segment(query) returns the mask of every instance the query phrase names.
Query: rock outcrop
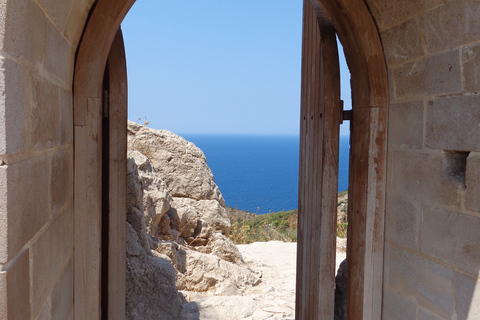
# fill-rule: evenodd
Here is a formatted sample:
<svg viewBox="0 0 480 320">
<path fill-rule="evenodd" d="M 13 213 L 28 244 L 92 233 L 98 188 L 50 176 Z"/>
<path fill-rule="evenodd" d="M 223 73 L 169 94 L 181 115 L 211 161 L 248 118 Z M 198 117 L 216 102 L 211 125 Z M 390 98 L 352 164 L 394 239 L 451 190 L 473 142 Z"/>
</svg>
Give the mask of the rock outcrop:
<svg viewBox="0 0 480 320">
<path fill-rule="evenodd" d="M 138 151 L 147 156 L 150 161 L 152 166 L 155 171 L 167 185 L 170 193 L 173 197 L 186 198 L 191 198 L 197 200 L 216 200 L 225 208 L 225 202 L 221 193 L 218 187 L 215 183 L 213 175 L 206 163 L 206 159 L 202 151 L 192 143 L 177 135 L 166 130 L 154 130 L 130 121 L 128 123 L 128 149 L 134 151 Z"/>
<path fill-rule="evenodd" d="M 182 312 L 182 301 L 178 293 L 175 283 L 175 270 L 167 259 L 153 255 L 150 246 L 151 241 L 147 234 L 144 212 L 135 207 L 140 205 L 143 194 L 135 185 L 134 181 L 140 181 L 136 165 L 131 158 L 128 163 L 128 171 L 127 176 L 129 193 L 127 207 L 127 228 L 126 247 L 127 251 L 126 268 L 126 319 L 138 320 L 179 319 Z"/>
<path fill-rule="evenodd" d="M 177 301 L 170 289 L 173 278 L 177 288 L 184 291 L 184 297 L 190 297 L 189 291 L 205 293 L 209 295 L 241 295 L 247 286 L 254 286 L 260 282 L 260 276 L 252 271 L 244 262 L 239 250 L 228 237 L 230 230 L 230 223 L 224 199 L 214 180 L 213 174 L 207 165 L 204 153 L 192 143 L 168 131 L 150 129 L 129 121 L 128 126 L 128 173 L 127 177 L 128 199 L 129 251 L 128 255 L 137 259 L 128 266 L 130 279 L 135 286 L 140 280 L 134 278 L 141 273 L 148 283 L 144 283 L 146 292 L 151 293 L 151 289 L 159 281 L 148 272 L 153 269 L 158 270 L 158 276 L 169 283 L 159 284 L 168 289 L 168 292 L 156 292 L 164 296 L 159 303 L 172 303 L 173 311 L 166 318 L 178 314 Z M 135 273 L 135 268 L 139 264 L 138 259 L 147 267 L 140 267 L 141 272 Z M 135 305 L 134 296 L 126 302 Z M 142 309 L 137 303 L 135 310 Z"/>
</svg>

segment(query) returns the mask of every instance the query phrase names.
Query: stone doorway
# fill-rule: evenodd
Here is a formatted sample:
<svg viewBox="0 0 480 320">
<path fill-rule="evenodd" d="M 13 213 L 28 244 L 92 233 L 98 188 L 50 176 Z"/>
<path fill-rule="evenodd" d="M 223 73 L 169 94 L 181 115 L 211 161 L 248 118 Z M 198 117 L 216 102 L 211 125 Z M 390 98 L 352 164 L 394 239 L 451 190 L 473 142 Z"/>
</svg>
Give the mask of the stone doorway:
<svg viewBox="0 0 480 320">
<path fill-rule="evenodd" d="M 102 230 L 102 195 L 108 198 L 108 204 L 125 198 L 126 183 L 122 182 L 123 167 L 126 155 L 124 137 L 126 110 L 122 94 L 126 92 L 126 73 L 123 68 L 125 58 L 115 46 L 123 47 L 117 32 L 120 24 L 135 0 L 98 0 L 87 24 L 77 54 L 74 83 L 75 165 L 75 319 L 119 319 L 123 317 L 125 283 L 122 279 L 122 268 L 125 263 L 125 236 L 124 232 L 125 218 L 122 214 L 106 217 L 109 227 Z M 316 48 L 334 30 L 342 42 L 352 75 L 352 100 L 353 108 L 352 131 L 352 154 L 349 197 L 351 214 L 349 224 L 349 290 L 348 319 L 381 319 L 383 273 L 383 250 L 386 156 L 386 121 L 388 98 L 388 87 L 385 63 L 379 37 L 371 16 L 362 0 L 304 0 L 304 15 L 310 17 L 310 32 L 304 31 L 304 43 Z M 298 251 L 303 253 L 301 267 L 297 269 L 297 319 L 316 319 L 333 313 L 332 302 L 325 304 L 321 297 L 331 291 L 334 272 L 322 267 L 325 250 L 330 250 L 334 229 L 318 229 L 305 222 L 302 236 L 304 240 L 298 242 Z M 305 149 L 304 161 L 311 161 L 312 166 L 304 167 L 305 176 L 322 177 L 308 180 L 307 189 L 300 189 L 299 198 L 313 206 L 305 212 L 304 217 L 317 219 L 323 198 L 332 199 L 337 190 L 324 182 L 323 176 L 335 174 L 333 164 L 321 167 L 312 156 L 323 158 L 322 150 L 327 147 L 313 138 L 312 149 Z M 118 117 L 115 121 L 109 120 L 108 163 L 103 169 L 111 174 L 103 177 L 103 186 L 108 180 L 109 190 L 104 192 L 102 185 L 102 140 L 104 108 L 108 99 L 108 115 Z M 100 248 L 109 248 L 104 258 L 108 263 L 102 287 L 102 266 Z M 105 69 L 110 80 L 108 96 L 103 92 Z M 313 87 L 316 83 L 311 78 L 307 82 Z M 331 266 L 328 255 L 324 266 Z M 313 118 L 319 118 L 322 113 L 317 111 Z M 329 135 L 328 127 L 319 128 Z M 312 252 L 319 260 L 308 257 Z M 313 75 L 312 70 L 306 70 L 306 75 Z M 102 244 L 102 233 L 107 233 Z M 113 64 L 117 56 L 119 64 Z M 324 49 L 333 48 L 327 44 Z M 118 150 L 118 159 L 114 156 Z"/>
</svg>

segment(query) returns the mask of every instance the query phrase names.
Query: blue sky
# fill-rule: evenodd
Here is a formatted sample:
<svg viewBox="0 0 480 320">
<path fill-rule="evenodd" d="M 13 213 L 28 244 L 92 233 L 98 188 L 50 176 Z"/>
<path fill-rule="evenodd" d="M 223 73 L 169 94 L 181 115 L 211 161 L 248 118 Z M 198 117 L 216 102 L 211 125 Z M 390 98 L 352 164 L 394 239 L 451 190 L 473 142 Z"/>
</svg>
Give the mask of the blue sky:
<svg viewBox="0 0 480 320">
<path fill-rule="evenodd" d="M 281 134 L 298 134 L 299 128 L 301 51 L 302 29 L 302 1 L 296 0 L 137 0 L 122 24 L 126 46 L 129 87 L 129 119 L 143 123 L 147 119 L 151 128 L 171 130 L 176 133 Z M 349 75 L 343 60 L 342 81 L 342 99 L 350 101 Z M 346 126 L 342 130 L 342 134 L 348 133 Z"/>
</svg>

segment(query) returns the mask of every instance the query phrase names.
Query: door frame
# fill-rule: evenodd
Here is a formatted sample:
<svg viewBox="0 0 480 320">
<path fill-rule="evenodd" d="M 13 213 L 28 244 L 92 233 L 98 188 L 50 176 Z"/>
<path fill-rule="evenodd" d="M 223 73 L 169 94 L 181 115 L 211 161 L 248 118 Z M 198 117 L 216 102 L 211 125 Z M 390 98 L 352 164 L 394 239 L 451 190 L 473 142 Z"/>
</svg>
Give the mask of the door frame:
<svg viewBox="0 0 480 320">
<path fill-rule="evenodd" d="M 334 319 L 336 235 L 336 223 L 340 126 L 342 111 L 340 96 L 340 72 L 338 50 L 335 30 L 329 21 L 318 19 L 318 8 L 309 0 L 304 0 L 303 17 L 302 64 L 300 128 L 299 181 L 297 248 L 296 319 L 320 320 L 325 319 Z"/>
<path fill-rule="evenodd" d="M 74 79 L 74 217 L 75 223 L 74 232 L 74 311 L 75 319 L 123 319 L 125 315 L 126 239 L 126 207 L 127 101 L 127 77 L 126 58 L 122 32 L 118 26 L 107 44 L 100 46 L 102 55 L 85 49 L 91 45 L 99 45 L 95 40 L 96 36 L 87 41 L 87 30 L 95 30 L 99 22 L 97 14 L 90 19 L 77 55 Z M 103 67 L 89 73 L 85 71 L 96 67 L 100 62 Z M 102 158 L 104 151 L 108 149 L 108 159 Z M 105 135 L 104 126 L 108 122 L 108 131 Z M 108 190 L 103 189 L 101 184 L 108 184 Z M 106 168 L 108 172 L 101 171 Z"/>
<path fill-rule="evenodd" d="M 352 105 L 349 187 L 348 243 L 347 247 L 348 267 L 347 319 L 382 319 L 385 199 L 386 181 L 388 82 L 385 61 L 378 32 L 364 1 L 346 0 L 305 0 L 305 4 L 313 8 L 316 20 L 316 30 L 307 24 L 306 30 L 304 24 L 303 57 L 316 51 L 307 48 L 316 45 L 327 60 L 326 51 L 331 51 L 322 39 L 331 37 L 329 29 L 333 26 L 342 44 L 351 75 Z M 297 255 L 298 261 L 297 265 L 310 275 L 297 275 L 297 319 L 323 319 L 333 316 L 333 302 L 325 297 L 332 295 L 334 273 L 332 269 L 335 259 L 331 254 L 335 240 L 335 228 L 331 226 L 337 211 L 331 208 L 332 193 L 336 193 L 337 185 L 331 175 L 337 171 L 338 163 L 334 163 L 335 151 L 327 149 L 338 133 L 331 130 L 339 130 L 332 125 L 336 120 L 323 118 L 323 135 L 332 135 L 314 150 L 304 150 L 303 160 L 305 164 L 318 153 L 323 155 L 316 160 L 322 172 L 314 168 L 304 176 L 314 175 L 320 181 L 318 186 L 314 183 L 303 183 L 299 178 L 300 198 L 302 200 L 302 188 L 318 188 L 317 203 L 305 209 L 299 202 L 299 229 L 304 224 L 307 229 L 299 231 Z M 312 99 L 326 105 L 329 91 L 335 93 L 335 89 L 317 81 L 322 89 L 325 85 L 324 94 L 319 101 L 317 93 L 302 92 L 302 104 L 310 104 Z M 311 66 L 306 69 L 307 76 L 319 73 L 320 69 Z M 302 84 L 302 90 L 320 90 L 311 86 Z M 305 254 L 316 260 L 305 265 Z M 309 198 L 315 191 L 310 190 L 304 203 L 312 202 Z M 320 251 L 323 257 L 314 258 Z M 337 45 L 330 40 L 330 48 Z M 312 95 L 311 99 L 305 99 L 304 95 Z M 304 8 L 304 16 L 310 13 Z M 310 76 L 313 82 L 316 77 Z"/>
<path fill-rule="evenodd" d="M 348 250 L 356 249 L 354 261 L 349 261 L 349 274 L 359 276 L 349 284 L 349 294 L 356 297 L 349 306 L 348 319 L 380 319 L 382 299 L 385 196 L 388 89 L 387 70 L 379 34 L 372 17 L 363 0 L 311 0 L 320 14 L 317 19 L 327 19 L 333 25 L 343 46 L 347 62 L 351 72 L 353 113 L 352 128 L 352 156 L 355 160 L 351 166 L 350 184 L 352 188 L 349 201 L 354 213 L 351 221 L 353 237 L 349 237 Z M 75 251 L 74 274 L 75 300 L 75 319 L 95 319 L 99 315 L 100 301 L 99 250 L 101 199 L 101 183 L 97 174 L 101 171 L 101 160 L 98 156 L 101 152 L 101 133 L 102 85 L 105 68 L 117 30 L 135 0 L 97 0 L 87 22 L 77 52 L 74 77 L 74 107 L 75 179 L 74 184 L 75 212 Z M 125 246 L 121 237 L 116 240 L 118 253 L 123 250 Z M 118 290 L 124 290 L 125 282 L 116 283 Z M 122 315 L 118 313 L 115 319 L 121 319 Z"/>
</svg>

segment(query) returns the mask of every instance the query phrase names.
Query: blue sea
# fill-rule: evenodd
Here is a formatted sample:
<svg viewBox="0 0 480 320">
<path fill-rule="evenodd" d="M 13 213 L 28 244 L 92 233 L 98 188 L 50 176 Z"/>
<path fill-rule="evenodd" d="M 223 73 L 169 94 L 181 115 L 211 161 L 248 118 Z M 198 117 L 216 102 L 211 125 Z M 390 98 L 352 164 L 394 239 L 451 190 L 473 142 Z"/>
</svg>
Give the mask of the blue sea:
<svg viewBox="0 0 480 320">
<path fill-rule="evenodd" d="M 207 159 L 207 163 L 214 174 L 215 180 L 226 201 L 227 206 L 234 207 L 260 214 L 279 211 L 296 209 L 298 205 L 299 136 L 265 135 L 213 135 L 201 134 L 197 135 L 185 134 L 185 138 L 193 143 L 203 151 Z M 348 189 L 348 172 L 349 136 L 342 136 L 340 140 L 339 167 L 339 181 L 338 192 Z"/>
</svg>

